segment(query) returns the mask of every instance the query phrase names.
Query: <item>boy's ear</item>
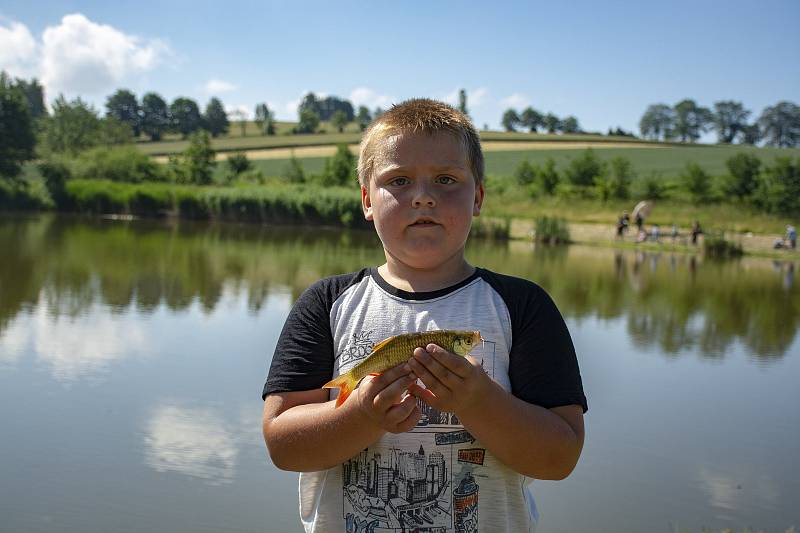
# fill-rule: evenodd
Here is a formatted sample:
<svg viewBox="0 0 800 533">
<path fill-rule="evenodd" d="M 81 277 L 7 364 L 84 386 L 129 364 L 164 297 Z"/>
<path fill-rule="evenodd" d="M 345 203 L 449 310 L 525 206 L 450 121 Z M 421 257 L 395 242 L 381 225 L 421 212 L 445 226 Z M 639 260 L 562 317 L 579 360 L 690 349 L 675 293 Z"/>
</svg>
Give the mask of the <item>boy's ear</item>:
<svg viewBox="0 0 800 533">
<path fill-rule="evenodd" d="M 473 206 L 473 216 L 477 216 L 480 214 L 480 210 L 484 199 L 485 191 L 483 183 L 481 183 L 476 187 L 475 196 L 475 202 Z"/>
<path fill-rule="evenodd" d="M 371 202 L 368 189 L 362 185 L 361 187 L 361 191 L 362 207 L 364 214 L 366 220 L 373 220 L 373 216 Z"/>
</svg>

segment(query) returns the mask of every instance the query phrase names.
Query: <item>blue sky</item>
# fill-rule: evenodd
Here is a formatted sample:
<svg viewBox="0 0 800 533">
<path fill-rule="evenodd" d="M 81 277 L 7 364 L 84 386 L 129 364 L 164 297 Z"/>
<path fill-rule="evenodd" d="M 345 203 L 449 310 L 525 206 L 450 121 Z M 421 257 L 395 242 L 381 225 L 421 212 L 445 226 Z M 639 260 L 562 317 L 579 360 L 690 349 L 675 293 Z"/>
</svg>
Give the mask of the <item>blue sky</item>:
<svg viewBox="0 0 800 533">
<path fill-rule="evenodd" d="M 469 111 L 477 125 L 498 128 L 502 110 L 530 105 L 541 111 L 576 116 L 584 130 L 603 131 L 616 126 L 638 131 L 638 120 L 650 103 L 674 103 L 689 96 L 705 107 L 725 98 L 740 101 L 757 116 L 765 107 L 786 99 L 800 104 L 800 4 L 797 0 L 746 2 L 491 2 L 288 2 L 151 2 L 5 1 L 0 6 L 0 68 L 25 77 L 35 76 L 45 83 L 49 101 L 61 92 L 70 97 L 80 95 L 102 109 L 106 96 L 123 86 L 141 95 L 154 90 L 169 100 L 181 95 L 195 98 L 203 108 L 211 96 L 218 96 L 229 109 L 242 108 L 251 113 L 256 102 L 267 102 L 280 119 L 296 119 L 296 103 L 308 91 L 347 98 L 355 104 L 384 107 L 410 97 L 425 96 L 456 102 L 457 89 L 467 89 Z"/>
</svg>

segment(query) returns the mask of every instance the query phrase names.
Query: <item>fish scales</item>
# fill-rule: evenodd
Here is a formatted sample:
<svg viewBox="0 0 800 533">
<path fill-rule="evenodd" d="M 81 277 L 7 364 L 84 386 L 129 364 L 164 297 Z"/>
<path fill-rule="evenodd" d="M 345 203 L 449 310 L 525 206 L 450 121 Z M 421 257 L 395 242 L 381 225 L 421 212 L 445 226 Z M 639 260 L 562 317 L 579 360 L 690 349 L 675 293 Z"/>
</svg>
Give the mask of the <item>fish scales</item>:
<svg viewBox="0 0 800 533">
<path fill-rule="evenodd" d="M 429 344 L 435 344 L 451 352 L 454 350 L 454 343 L 457 333 L 451 331 L 440 330 L 426 332 L 398 335 L 389 339 L 386 343 L 365 360 L 352 369 L 355 378 L 360 379 L 372 373 L 379 373 L 410 359 L 417 347 L 425 347 Z"/>
<path fill-rule="evenodd" d="M 464 356 L 470 353 L 482 339 L 479 331 L 443 330 L 401 334 L 386 339 L 375 345 L 367 358 L 349 371 L 338 376 L 323 386 L 323 388 L 339 388 L 339 394 L 337 398 L 336 407 L 340 406 L 365 376 L 372 374 L 379 374 L 410 359 L 415 348 L 435 344 L 452 353 Z"/>
</svg>

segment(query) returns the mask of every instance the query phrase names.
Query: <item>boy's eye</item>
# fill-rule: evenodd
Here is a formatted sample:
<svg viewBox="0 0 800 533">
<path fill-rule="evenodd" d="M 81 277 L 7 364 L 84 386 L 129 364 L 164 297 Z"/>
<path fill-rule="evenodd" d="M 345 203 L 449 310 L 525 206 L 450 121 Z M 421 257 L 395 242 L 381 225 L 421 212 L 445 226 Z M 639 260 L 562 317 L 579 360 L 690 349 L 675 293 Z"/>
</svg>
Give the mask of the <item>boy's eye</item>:
<svg viewBox="0 0 800 533">
<path fill-rule="evenodd" d="M 446 175 L 441 176 L 437 177 L 437 182 L 445 184 L 455 183 L 453 182 L 457 181 L 453 177 Z"/>
<path fill-rule="evenodd" d="M 400 176 L 402 177 L 397 177 L 392 179 L 389 183 L 390 185 L 399 186 L 405 185 L 409 183 L 409 182 L 408 178 L 404 177 Z"/>
</svg>

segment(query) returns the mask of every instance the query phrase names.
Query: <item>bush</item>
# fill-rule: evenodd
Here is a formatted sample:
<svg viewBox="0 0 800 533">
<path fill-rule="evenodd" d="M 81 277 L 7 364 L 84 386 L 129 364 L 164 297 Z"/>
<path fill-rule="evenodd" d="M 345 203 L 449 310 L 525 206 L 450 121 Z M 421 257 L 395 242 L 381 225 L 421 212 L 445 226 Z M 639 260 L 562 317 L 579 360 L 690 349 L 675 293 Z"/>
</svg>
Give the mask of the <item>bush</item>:
<svg viewBox="0 0 800 533">
<path fill-rule="evenodd" d="M 555 217 L 541 217 L 536 219 L 535 232 L 535 241 L 547 244 L 565 244 L 570 242 L 570 237 L 569 228 L 567 222 L 563 219 Z"/>
<path fill-rule="evenodd" d="M 292 155 L 288 164 L 284 171 L 283 175 L 289 183 L 304 183 L 306 180 L 305 172 L 301 164 L 292 153 Z"/>
<path fill-rule="evenodd" d="M 542 167 L 538 171 L 537 179 L 542 192 L 549 195 L 555 194 L 558 185 L 560 181 L 560 177 L 556 167 L 555 160 L 551 157 L 547 157 Z"/>
<path fill-rule="evenodd" d="M 760 178 L 760 173 L 761 161 L 754 155 L 742 152 L 735 155 L 728 159 L 726 163 L 729 173 L 723 180 L 723 190 L 727 195 L 734 196 L 740 199 L 744 199 L 751 196 L 757 188 Z"/>
<path fill-rule="evenodd" d="M 725 239 L 723 232 L 707 235 L 704 240 L 704 253 L 709 257 L 723 259 L 742 257 L 743 251 L 741 244 L 732 242 Z"/>
<path fill-rule="evenodd" d="M 44 179 L 45 185 L 55 206 L 59 209 L 64 209 L 68 207 L 69 201 L 69 197 L 66 190 L 66 183 L 72 177 L 69 169 L 63 162 L 54 160 L 45 160 L 38 165 L 39 170 Z"/>
<path fill-rule="evenodd" d="M 795 163 L 789 157 L 781 157 L 776 159 L 773 166 L 765 168 L 758 186 L 754 195 L 754 202 L 761 208 L 770 213 L 795 217 L 800 215 L 800 157 Z"/>
<path fill-rule="evenodd" d="M 537 168 L 526 159 L 518 164 L 514 171 L 514 178 L 517 184 L 523 186 L 527 186 L 533 183 L 537 174 Z"/>
<path fill-rule="evenodd" d="M 640 180 L 637 188 L 637 192 L 636 196 L 644 199 L 657 200 L 667 198 L 667 185 L 661 174 L 656 172 L 653 172 L 641 180 Z"/>
<path fill-rule="evenodd" d="M 110 148 L 101 147 L 92 149 L 80 155 L 75 162 L 75 177 L 79 179 L 107 179 L 112 181 L 136 183 L 148 181 L 163 181 L 166 177 L 157 164 L 146 155 L 140 152 L 133 146 Z"/>
<path fill-rule="evenodd" d="M 473 220 L 469 235 L 472 237 L 494 239 L 504 239 L 506 240 L 510 238 L 510 230 L 511 220 L 507 218 L 494 218 L 478 217 Z"/>
<path fill-rule="evenodd" d="M 711 180 L 710 175 L 697 164 L 693 162 L 688 162 L 684 171 L 680 176 L 680 180 L 684 188 L 688 192 L 695 203 L 703 202 L 709 198 L 711 187 Z"/>
<path fill-rule="evenodd" d="M 241 153 L 235 153 L 228 156 L 227 161 L 228 166 L 231 172 L 235 177 L 251 169 L 252 165 L 245 153 Z"/>
<path fill-rule="evenodd" d="M 184 171 L 178 176 L 182 177 L 184 182 L 200 185 L 206 185 L 212 182 L 213 169 L 216 164 L 215 159 L 215 153 L 211 146 L 209 133 L 203 130 L 193 133 L 190 137 L 190 143 L 187 149 L 183 153 L 183 159 L 181 163 Z"/>
<path fill-rule="evenodd" d="M 580 156 L 572 160 L 564 172 L 565 176 L 570 183 L 578 187 L 591 187 L 595 184 L 595 180 L 603 174 L 605 165 L 602 161 L 598 159 L 593 150 L 590 148 L 584 151 Z"/>
<path fill-rule="evenodd" d="M 320 185 L 325 186 L 350 186 L 356 183 L 356 158 L 350 151 L 346 144 L 339 144 L 333 158 L 327 159 L 322 173 L 317 180 Z"/>
</svg>

